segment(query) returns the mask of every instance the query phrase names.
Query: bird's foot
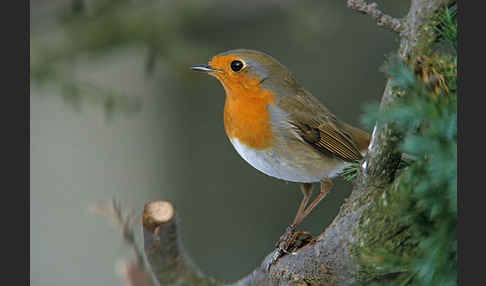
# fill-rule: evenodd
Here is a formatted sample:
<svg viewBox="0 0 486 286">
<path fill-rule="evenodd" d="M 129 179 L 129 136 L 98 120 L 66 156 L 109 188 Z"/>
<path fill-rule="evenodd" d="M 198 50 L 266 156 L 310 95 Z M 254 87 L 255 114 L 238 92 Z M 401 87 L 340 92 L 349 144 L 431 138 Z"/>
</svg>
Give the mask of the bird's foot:
<svg viewBox="0 0 486 286">
<path fill-rule="evenodd" d="M 296 253 L 295 251 L 302 247 L 308 243 L 312 240 L 312 236 L 308 233 L 304 231 L 296 231 L 296 225 L 290 225 L 276 243 L 275 246 L 276 248 L 273 254 L 267 262 L 265 262 L 265 269 L 268 271 L 270 268 L 278 259 L 286 254 L 295 255 Z"/>
</svg>

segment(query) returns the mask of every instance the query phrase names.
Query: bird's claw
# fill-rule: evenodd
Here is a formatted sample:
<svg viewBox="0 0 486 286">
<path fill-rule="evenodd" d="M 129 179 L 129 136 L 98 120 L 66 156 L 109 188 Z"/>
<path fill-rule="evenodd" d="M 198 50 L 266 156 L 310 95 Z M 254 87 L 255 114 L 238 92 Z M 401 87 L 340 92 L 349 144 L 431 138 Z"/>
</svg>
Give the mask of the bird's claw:
<svg viewBox="0 0 486 286">
<path fill-rule="evenodd" d="M 313 237 L 309 233 L 302 231 L 296 231 L 296 226 L 290 225 L 279 239 L 276 244 L 276 248 L 274 252 L 269 261 L 265 262 L 265 270 L 269 271 L 271 266 L 281 257 L 286 254 L 295 255 L 297 254 L 296 250 L 302 246 L 297 243 L 301 238 L 304 241 L 308 241 Z"/>
</svg>

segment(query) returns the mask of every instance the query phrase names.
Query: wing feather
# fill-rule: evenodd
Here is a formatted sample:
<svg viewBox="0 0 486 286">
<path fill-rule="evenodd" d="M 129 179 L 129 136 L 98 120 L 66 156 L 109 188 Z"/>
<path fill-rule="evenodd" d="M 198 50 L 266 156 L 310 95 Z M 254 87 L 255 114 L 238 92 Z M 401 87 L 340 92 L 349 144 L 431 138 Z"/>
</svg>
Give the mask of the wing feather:
<svg viewBox="0 0 486 286">
<path fill-rule="evenodd" d="M 341 128 L 343 125 L 336 117 L 315 98 L 306 91 L 300 88 L 295 96 L 284 97 L 279 103 L 279 107 L 286 111 L 289 116 L 288 121 L 294 128 L 297 135 L 304 141 L 311 145 L 313 148 L 326 155 L 336 157 L 348 162 L 356 162 L 363 158 L 359 148 L 345 128 Z"/>
<path fill-rule="evenodd" d="M 317 123 L 314 120 L 306 123 L 293 121 L 290 122 L 296 129 L 298 136 L 317 150 L 329 156 L 329 155 L 337 157 L 345 161 L 352 162 L 358 161 L 362 159 L 362 155 L 352 140 L 350 140 L 348 136 L 342 134 L 342 131 L 337 130 L 331 125 L 324 122 Z"/>
</svg>

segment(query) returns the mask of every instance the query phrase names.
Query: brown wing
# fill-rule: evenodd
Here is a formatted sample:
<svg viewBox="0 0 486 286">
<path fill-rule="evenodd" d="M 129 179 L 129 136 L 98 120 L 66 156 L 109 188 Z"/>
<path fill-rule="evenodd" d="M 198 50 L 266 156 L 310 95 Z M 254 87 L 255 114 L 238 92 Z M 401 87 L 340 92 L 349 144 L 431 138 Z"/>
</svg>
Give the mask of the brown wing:
<svg viewBox="0 0 486 286">
<path fill-rule="evenodd" d="M 317 150 L 328 156 L 336 157 L 348 162 L 353 162 L 361 160 L 363 158 L 357 144 L 353 139 L 353 134 L 348 133 L 352 131 L 348 125 L 341 122 L 316 99 L 305 90 L 301 90 L 296 96 L 282 98 L 278 105 L 290 115 L 289 122 L 295 129 L 298 136 Z M 360 130 L 363 134 L 368 135 Z"/>
<path fill-rule="evenodd" d="M 299 136 L 317 150 L 329 156 L 335 156 L 345 161 L 352 162 L 358 161 L 362 159 L 362 156 L 355 144 L 347 134 L 337 129 L 329 123 L 316 121 L 312 120 L 307 122 L 295 121 L 289 121 L 295 128 Z"/>
</svg>

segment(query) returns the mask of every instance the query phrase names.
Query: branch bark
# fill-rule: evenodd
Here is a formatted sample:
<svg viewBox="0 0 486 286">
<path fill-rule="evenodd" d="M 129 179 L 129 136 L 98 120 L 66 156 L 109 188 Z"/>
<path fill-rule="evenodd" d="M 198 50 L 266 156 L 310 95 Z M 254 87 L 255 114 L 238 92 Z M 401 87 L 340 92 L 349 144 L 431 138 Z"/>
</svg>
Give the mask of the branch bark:
<svg viewBox="0 0 486 286">
<path fill-rule="evenodd" d="M 259 268 L 240 280 L 230 285 L 242 286 L 253 285 L 351 285 L 355 284 L 364 285 L 370 282 L 392 280 L 404 270 L 399 268 L 387 273 L 370 263 L 374 258 L 374 249 L 384 246 L 404 252 L 413 251 L 414 243 L 409 243 L 408 228 L 400 224 L 395 210 L 400 203 L 397 188 L 396 172 L 401 155 L 396 150 L 402 135 L 391 125 L 375 125 L 368 152 L 349 198 L 345 202 L 331 225 L 312 242 L 298 249 L 295 255 L 284 255 L 268 271 L 265 266 L 274 253 L 270 253 Z M 204 275 L 190 260 L 185 253 L 178 232 L 177 216 L 172 203 L 165 201 L 153 201 L 146 204 L 143 219 L 143 231 L 145 255 L 156 280 L 159 285 L 221 285 L 222 283 Z M 408 14 L 401 20 L 395 19 L 376 9 L 376 4 L 367 4 L 359 0 L 348 0 L 349 7 L 374 17 L 380 25 L 400 33 L 400 48 L 397 55 L 406 61 L 411 60 L 430 37 L 431 29 L 427 29 L 426 25 L 431 16 L 451 0 L 412 0 Z M 386 109 L 396 98 L 389 80 L 385 87 L 380 109 Z"/>
<path fill-rule="evenodd" d="M 172 202 L 160 200 L 161 201 L 149 201 L 145 206 L 142 218 L 142 229 L 144 241 L 144 251 L 148 263 L 158 285 L 220 285 L 213 279 L 204 275 L 190 259 L 185 253 L 178 230 L 177 216 Z"/>
<path fill-rule="evenodd" d="M 401 20 L 392 17 L 379 10 L 376 3 L 367 4 L 364 0 L 348 0 L 347 4 L 349 8 L 373 17 L 376 21 L 378 26 L 382 26 L 394 32 L 400 33 L 404 27 Z"/>
</svg>

